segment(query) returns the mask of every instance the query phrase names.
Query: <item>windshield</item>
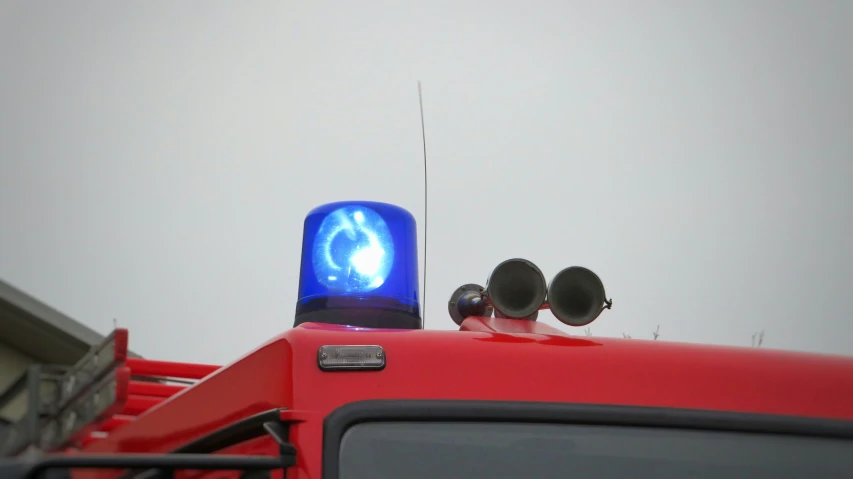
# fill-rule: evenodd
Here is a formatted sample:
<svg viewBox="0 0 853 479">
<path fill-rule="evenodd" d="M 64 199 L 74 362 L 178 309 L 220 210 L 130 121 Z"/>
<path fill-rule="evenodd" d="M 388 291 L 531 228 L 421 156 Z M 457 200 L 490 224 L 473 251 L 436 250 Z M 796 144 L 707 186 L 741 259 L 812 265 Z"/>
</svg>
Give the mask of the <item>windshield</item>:
<svg viewBox="0 0 853 479">
<path fill-rule="evenodd" d="M 591 479 L 729 479 L 850 478 L 853 473 L 853 441 L 802 437 L 660 428 L 566 425 L 561 424 L 376 422 L 355 425 L 343 436 L 340 453 L 340 479 L 490 479 L 503 478 L 526 479 L 574 478 Z"/>
</svg>

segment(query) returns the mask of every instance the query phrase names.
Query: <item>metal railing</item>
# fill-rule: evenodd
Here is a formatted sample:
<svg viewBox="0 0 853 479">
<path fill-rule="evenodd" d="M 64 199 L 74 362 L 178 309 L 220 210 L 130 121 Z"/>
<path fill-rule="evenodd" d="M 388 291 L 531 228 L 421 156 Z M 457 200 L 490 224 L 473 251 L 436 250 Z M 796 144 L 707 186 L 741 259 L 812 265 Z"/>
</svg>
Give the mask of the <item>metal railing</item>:
<svg viewBox="0 0 853 479">
<path fill-rule="evenodd" d="M 73 367 L 34 364 L 4 391 L 0 393 L 0 413 L 14 406 L 23 406 L 23 413 L 14 418 L 5 439 L 0 445 L 0 456 L 16 456 L 28 450 L 59 451 L 69 448 L 79 448 L 104 437 L 218 369 L 218 366 L 159 361 L 128 357 L 128 332 L 124 329 L 116 329 L 100 344 L 95 346 Z M 175 379 L 182 384 L 173 384 Z"/>
</svg>

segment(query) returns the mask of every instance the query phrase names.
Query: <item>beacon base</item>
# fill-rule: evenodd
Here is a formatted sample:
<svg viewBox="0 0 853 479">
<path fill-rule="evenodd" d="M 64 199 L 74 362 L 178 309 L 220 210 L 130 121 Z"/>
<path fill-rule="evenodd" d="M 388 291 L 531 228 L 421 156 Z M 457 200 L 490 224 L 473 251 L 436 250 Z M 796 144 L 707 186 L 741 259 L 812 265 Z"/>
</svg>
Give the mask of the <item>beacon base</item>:
<svg viewBox="0 0 853 479">
<path fill-rule="evenodd" d="M 298 304 L 294 321 L 294 327 L 304 323 L 316 323 L 335 324 L 359 327 L 386 329 L 422 329 L 423 324 L 417 306 L 410 306 L 393 300 L 374 298 L 361 298 L 323 297 Z"/>
</svg>

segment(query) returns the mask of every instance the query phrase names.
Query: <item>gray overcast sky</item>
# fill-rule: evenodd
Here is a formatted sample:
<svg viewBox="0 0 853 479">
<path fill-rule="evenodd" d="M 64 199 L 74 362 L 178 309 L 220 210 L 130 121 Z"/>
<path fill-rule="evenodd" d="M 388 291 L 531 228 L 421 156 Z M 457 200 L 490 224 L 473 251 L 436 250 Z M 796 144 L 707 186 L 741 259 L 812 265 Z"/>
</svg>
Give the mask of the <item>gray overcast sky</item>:
<svg viewBox="0 0 853 479">
<path fill-rule="evenodd" d="M 302 219 L 313 206 L 330 201 L 364 198 L 400 204 L 418 217 L 423 251 L 423 169 L 416 81 L 424 83 L 430 182 L 427 328 L 452 329 L 445 302 L 458 284 L 483 281 L 500 260 L 520 255 L 537 263 L 549 278 L 566 265 L 584 265 L 599 273 L 615 306 L 592 325 L 594 335 L 648 337 L 658 324 L 666 340 L 749 345 L 752 332 L 764 329 L 769 347 L 853 354 L 853 314 L 851 181 L 853 168 L 853 1 L 441 1 L 42 2 L 0 0 L 0 277 L 105 334 L 115 318 L 131 331 L 131 347 L 152 358 L 228 363 L 291 325 L 296 298 Z M 541 320 L 568 330 L 546 313 Z"/>
</svg>

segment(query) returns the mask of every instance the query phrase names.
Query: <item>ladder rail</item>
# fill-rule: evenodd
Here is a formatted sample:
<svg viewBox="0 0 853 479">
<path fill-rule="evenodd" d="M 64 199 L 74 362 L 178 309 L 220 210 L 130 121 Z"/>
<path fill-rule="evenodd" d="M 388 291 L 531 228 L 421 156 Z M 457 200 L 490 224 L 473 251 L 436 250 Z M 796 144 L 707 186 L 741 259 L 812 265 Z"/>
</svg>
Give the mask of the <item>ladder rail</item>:
<svg viewBox="0 0 853 479">
<path fill-rule="evenodd" d="M 25 396 L 23 413 L 18 417 L 4 417 L 9 423 L 9 428 L 4 440 L 0 445 L 0 456 L 15 454 L 36 440 L 40 433 L 45 419 L 52 412 L 61 379 L 68 368 L 64 366 L 34 364 L 27 367 L 27 369 L 0 394 L 0 412 L 4 411 L 13 406 L 15 402 Z"/>
<path fill-rule="evenodd" d="M 117 328 L 101 344 L 93 346 L 87 354 L 72 367 L 48 365 L 31 365 L 26 372 L 0 393 L 0 412 L 24 394 L 28 395 L 25 414 L 11 425 L 9 435 L 4 443 L 0 445 L 0 456 L 17 455 L 30 448 L 46 451 L 58 452 L 82 447 L 107 436 L 222 368 L 214 365 L 141 359 L 128 354 L 129 335 L 127 329 Z M 52 389 L 43 387 L 47 383 L 52 384 Z"/>
</svg>

